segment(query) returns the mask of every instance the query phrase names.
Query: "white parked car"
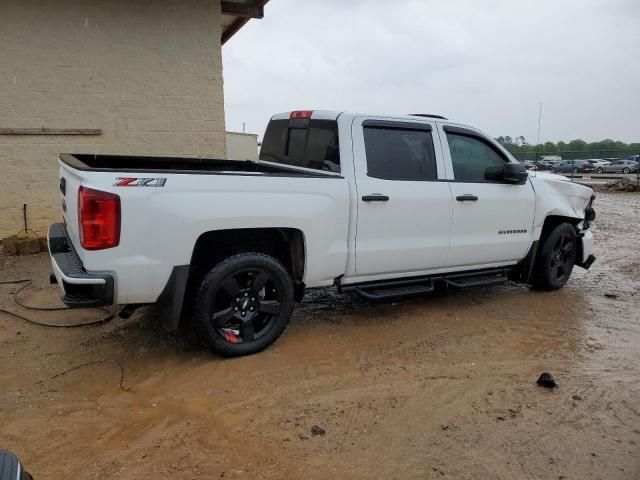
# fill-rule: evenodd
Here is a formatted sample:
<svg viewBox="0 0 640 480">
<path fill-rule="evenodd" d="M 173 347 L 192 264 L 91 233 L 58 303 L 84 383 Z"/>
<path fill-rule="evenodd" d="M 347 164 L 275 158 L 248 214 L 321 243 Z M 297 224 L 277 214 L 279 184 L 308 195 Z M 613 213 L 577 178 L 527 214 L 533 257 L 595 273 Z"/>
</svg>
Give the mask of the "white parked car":
<svg viewBox="0 0 640 480">
<path fill-rule="evenodd" d="M 428 116 L 392 116 L 322 111 L 298 111 L 275 115 L 268 124 L 258 162 L 177 158 L 64 154 L 60 156 L 60 198 L 65 222 L 50 226 L 49 245 L 54 273 L 64 292 L 63 302 L 72 307 L 158 303 L 166 328 L 175 329 L 181 320 L 191 322 L 197 335 L 220 354 L 231 356 L 254 353 L 273 343 L 286 328 L 296 302 L 302 299 L 306 288 L 335 286 L 341 291 L 354 291 L 374 300 L 431 292 L 438 281 L 455 288 L 503 283 L 510 279 L 544 290 L 558 289 L 567 282 L 575 264 L 587 269 L 594 261 L 590 223 L 594 218 L 592 189 L 557 175 L 539 172 L 529 175 L 498 142 L 475 128 Z"/>
</svg>

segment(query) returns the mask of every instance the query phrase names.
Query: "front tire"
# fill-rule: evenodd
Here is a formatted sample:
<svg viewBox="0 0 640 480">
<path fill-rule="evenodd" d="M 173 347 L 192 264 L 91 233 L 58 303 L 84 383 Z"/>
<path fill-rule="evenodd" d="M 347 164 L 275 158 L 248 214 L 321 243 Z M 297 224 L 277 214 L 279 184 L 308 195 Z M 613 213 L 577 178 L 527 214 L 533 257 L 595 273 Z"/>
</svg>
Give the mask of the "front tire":
<svg viewBox="0 0 640 480">
<path fill-rule="evenodd" d="M 294 287 L 290 274 L 278 260 L 265 254 L 252 252 L 239 254 L 228 258 L 217 265 L 205 276 L 201 283 L 196 297 L 192 322 L 193 329 L 199 339 L 217 353 L 223 356 L 232 357 L 252 354 L 261 351 L 277 340 L 287 327 L 294 307 Z"/>
<path fill-rule="evenodd" d="M 568 223 L 562 223 L 553 229 L 542 241 L 541 247 L 534 264 L 532 280 L 532 285 L 535 289 L 549 291 L 556 290 L 563 287 L 569 279 L 576 261 L 577 245 L 577 234 L 574 226 Z"/>
<path fill-rule="evenodd" d="M 630 173 L 630 169 L 627 167 L 626 166 L 623 170 L 624 175 L 625 174 L 629 174 Z"/>
<path fill-rule="evenodd" d="M 604 169 L 600 167 L 599 166 L 596 170 L 596 173 L 601 174 L 605 173 L 604 172 Z"/>
</svg>

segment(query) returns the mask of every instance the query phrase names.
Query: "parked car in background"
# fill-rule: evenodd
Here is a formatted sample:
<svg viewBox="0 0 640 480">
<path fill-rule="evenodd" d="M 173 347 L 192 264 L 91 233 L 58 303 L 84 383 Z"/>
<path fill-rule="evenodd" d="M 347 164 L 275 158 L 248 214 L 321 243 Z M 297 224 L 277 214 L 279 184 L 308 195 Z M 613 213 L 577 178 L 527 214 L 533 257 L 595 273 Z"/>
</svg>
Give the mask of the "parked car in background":
<svg viewBox="0 0 640 480">
<path fill-rule="evenodd" d="M 565 160 L 556 164 L 552 168 L 552 173 L 589 173 L 594 171 L 594 167 L 586 160 Z"/>
<path fill-rule="evenodd" d="M 638 162 L 634 160 L 623 159 L 625 160 L 619 160 L 612 162 L 608 165 L 604 166 L 603 170 L 607 173 L 622 173 L 626 174 L 631 173 L 636 173 L 638 170 Z"/>
<path fill-rule="evenodd" d="M 554 164 L 551 162 L 541 160 L 535 161 L 523 161 L 522 164 L 525 165 L 526 169 L 533 171 L 547 171 L 552 169 Z"/>
<path fill-rule="evenodd" d="M 610 164 L 611 162 L 606 160 L 600 159 L 589 159 L 591 160 L 587 160 L 593 167 L 595 172 L 598 173 L 604 173 L 604 168 L 605 166 Z"/>
<path fill-rule="evenodd" d="M 536 162 L 533 162 L 537 165 L 537 170 L 552 170 L 553 166 L 554 166 L 554 162 L 545 160 L 540 160 Z"/>
</svg>

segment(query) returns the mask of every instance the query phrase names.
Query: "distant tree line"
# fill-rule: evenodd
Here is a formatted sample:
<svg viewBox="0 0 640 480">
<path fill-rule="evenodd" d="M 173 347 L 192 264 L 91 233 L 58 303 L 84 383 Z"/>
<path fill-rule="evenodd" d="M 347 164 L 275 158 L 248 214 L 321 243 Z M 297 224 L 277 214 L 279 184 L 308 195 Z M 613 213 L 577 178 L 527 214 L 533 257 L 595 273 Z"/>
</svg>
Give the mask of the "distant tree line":
<svg viewBox="0 0 640 480">
<path fill-rule="evenodd" d="M 560 156 L 564 159 L 623 158 L 633 154 L 640 154 L 640 143 L 626 143 L 609 139 L 589 143 L 580 139 L 573 140 L 569 142 L 560 141 L 556 143 L 550 141 L 537 145 L 529 144 L 523 136 L 514 137 L 506 136 L 501 136 L 495 139 L 508 150 L 515 157 L 519 160 L 532 160 L 539 159 L 543 156 L 554 155 Z"/>
</svg>

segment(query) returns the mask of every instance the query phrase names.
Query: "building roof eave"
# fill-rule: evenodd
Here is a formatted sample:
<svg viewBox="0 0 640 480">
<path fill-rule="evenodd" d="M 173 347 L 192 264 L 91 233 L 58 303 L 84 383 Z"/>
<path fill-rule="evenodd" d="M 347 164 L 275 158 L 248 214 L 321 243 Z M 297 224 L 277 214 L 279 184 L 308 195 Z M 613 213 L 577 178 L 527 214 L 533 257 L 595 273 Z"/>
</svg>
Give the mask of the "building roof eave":
<svg viewBox="0 0 640 480">
<path fill-rule="evenodd" d="M 222 28 L 221 44 L 223 45 L 251 19 L 260 19 L 264 17 L 264 7 L 270 0 L 223 0 L 221 3 L 221 10 L 222 16 L 221 20 Z"/>
</svg>

